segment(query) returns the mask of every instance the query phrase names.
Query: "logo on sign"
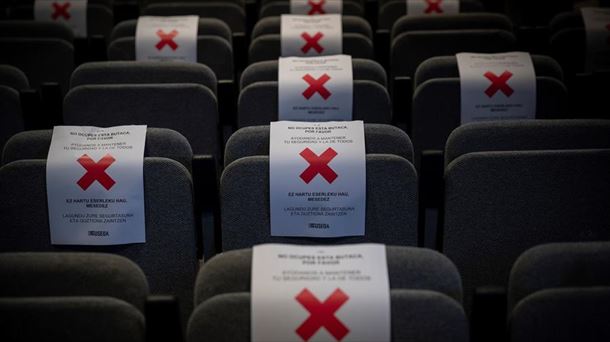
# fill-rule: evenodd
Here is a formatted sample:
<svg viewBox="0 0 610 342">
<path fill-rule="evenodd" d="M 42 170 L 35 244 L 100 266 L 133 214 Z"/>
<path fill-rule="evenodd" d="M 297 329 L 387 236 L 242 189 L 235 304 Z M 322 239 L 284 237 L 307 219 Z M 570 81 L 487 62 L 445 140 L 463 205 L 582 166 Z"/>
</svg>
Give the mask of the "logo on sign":
<svg viewBox="0 0 610 342">
<path fill-rule="evenodd" d="M 444 0 L 425 0 L 428 6 L 426 10 L 425 11 L 426 14 L 437 13 L 441 14 L 443 11 L 441 7 L 442 1 Z"/>
<path fill-rule="evenodd" d="M 311 315 L 294 331 L 305 341 L 309 340 L 319 329 L 324 328 L 338 341 L 342 340 L 350 331 L 334 314 L 348 301 L 349 297 L 338 287 L 324 302 L 320 302 L 306 287 L 295 297 L 296 301 L 302 305 Z"/>
<path fill-rule="evenodd" d="M 302 52 L 305 53 L 309 52 L 312 49 L 319 53 L 323 53 L 324 49 L 319 43 L 319 42 L 324 35 L 322 32 L 317 32 L 313 37 L 308 34 L 309 33 L 304 32 L 300 35 L 306 43 L 305 44 L 301 49 Z"/>
<path fill-rule="evenodd" d="M 323 7 L 326 1 L 327 0 L 319 0 L 317 3 L 312 0 L 308 0 L 308 5 L 310 6 L 310 10 L 308 13 L 308 15 L 320 14 L 325 14 Z"/>
<path fill-rule="evenodd" d="M 86 154 L 85 154 L 76 161 L 87 171 L 76 183 L 84 190 L 87 190 L 95 181 L 99 182 L 106 190 L 110 190 L 116 182 L 105 172 L 116 160 L 109 154 L 107 154 L 97 162 L 97 163 Z"/>
<path fill-rule="evenodd" d="M 308 168 L 306 169 L 300 174 L 300 178 L 308 185 L 319 173 L 330 185 L 338 178 L 338 174 L 327 165 L 339 154 L 334 149 L 330 148 L 323 152 L 320 156 L 316 155 L 313 151 L 306 147 L 300 154 L 301 157 L 306 160 L 309 164 Z"/>
<path fill-rule="evenodd" d="M 52 20 L 56 20 L 61 17 L 66 20 L 69 20 L 71 17 L 70 12 L 69 14 L 68 10 L 71 5 L 70 2 L 67 2 L 60 4 L 56 2 L 53 2 L 52 5 L 54 11 L 52 15 Z"/>
<path fill-rule="evenodd" d="M 321 77 L 317 79 L 313 78 L 310 74 L 306 74 L 302 79 L 310 85 L 302 94 L 308 101 L 313 95 L 317 93 L 325 100 L 326 100 L 332 95 L 330 91 L 324 87 L 324 84 L 332 78 L 328 74 L 324 73 Z"/>
<path fill-rule="evenodd" d="M 493 83 L 485 90 L 486 95 L 491 98 L 499 91 L 503 93 L 509 98 L 515 91 L 506 83 L 513 75 L 510 71 L 504 71 L 499 77 L 490 71 L 488 71 L 483 75 Z"/>
<path fill-rule="evenodd" d="M 179 32 L 177 30 L 173 30 L 169 33 L 166 34 L 163 30 L 159 29 L 156 33 L 159 37 L 161 39 L 155 46 L 158 50 L 162 50 L 165 46 L 169 46 L 174 52 L 178 47 L 178 44 L 173 40 L 178 34 Z"/>
</svg>

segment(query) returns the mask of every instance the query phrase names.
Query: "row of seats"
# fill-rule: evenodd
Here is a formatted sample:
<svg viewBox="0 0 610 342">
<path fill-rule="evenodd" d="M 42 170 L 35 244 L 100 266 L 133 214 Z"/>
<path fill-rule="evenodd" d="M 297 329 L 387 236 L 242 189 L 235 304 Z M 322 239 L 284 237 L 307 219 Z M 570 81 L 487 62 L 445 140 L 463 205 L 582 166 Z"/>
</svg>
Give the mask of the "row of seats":
<svg viewBox="0 0 610 342">
<path fill-rule="evenodd" d="M 145 341 L 145 334 L 167 334 L 176 322 L 169 319 L 163 321 L 163 327 L 150 326 L 163 318 L 161 312 L 149 309 L 159 298 L 151 297 L 146 273 L 130 260 L 115 255 L 96 253 L 6 253 L 0 255 L 0 275 L 5 279 L 0 286 L 0 315 L 3 323 L 0 335 L 3 340 L 126 341 Z M 537 246 L 523 253 L 512 267 L 507 284 L 508 294 L 507 309 L 509 341 L 606 341 L 610 334 L 607 323 L 610 285 L 606 270 L 609 266 L 610 244 L 606 243 L 562 243 Z M 386 250 L 390 284 L 392 341 L 469 341 L 468 321 L 461 305 L 463 293 L 458 270 L 448 258 L 436 252 L 424 249 L 387 246 Z M 243 249 L 224 253 L 215 257 L 198 271 L 193 298 L 195 309 L 189 319 L 186 334 L 186 341 L 250 341 L 250 288 L 252 249 Z"/>
</svg>

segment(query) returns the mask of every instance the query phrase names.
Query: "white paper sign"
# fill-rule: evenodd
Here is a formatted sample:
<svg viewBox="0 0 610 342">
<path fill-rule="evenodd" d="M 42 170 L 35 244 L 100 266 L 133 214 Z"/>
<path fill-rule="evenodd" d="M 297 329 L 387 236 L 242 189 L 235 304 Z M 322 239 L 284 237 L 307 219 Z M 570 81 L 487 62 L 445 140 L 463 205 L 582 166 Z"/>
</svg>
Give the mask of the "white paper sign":
<svg viewBox="0 0 610 342">
<path fill-rule="evenodd" d="M 197 62 L 197 40 L 199 16 L 181 16 L 161 17 L 143 16 L 138 19 L 136 31 L 136 60 L 141 61 L 162 61 Z"/>
<path fill-rule="evenodd" d="M 365 233 L 366 187 L 366 168 L 363 121 L 311 123 L 282 121 L 271 123 L 270 138 L 270 196 L 271 236 L 332 237 L 361 236 Z"/>
<path fill-rule="evenodd" d="M 342 0 L 290 0 L 290 13 L 294 14 L 309 15 L 336 14 L 341 14 L 343 5 Z"/>
<path fill-rule="evenodd" d="M 536 109 L 536 77 L 530 53 L 516 52 L 495 54 L 483 54 L 461 53 L 456 55 L 459 69 L 461 89 L 461 124 L 479 121 L 521 119 L 535 119 Z"/>
<path fill-rule="evenodd" d="M 87 0 L 71 0 L 67 1 L 59 0 L 34 0 L 34 19 L 38 21 L 49 21 L 61 23 L 67 25 L 73 30 L 75 37 L 82 38 L 87 37 Z"/>
<path fill-rule="evenodd" d="M 585 25 L 587 40 L 587 44 L 586 71 L 589 72 L 606 70 L 610 70 L 610 8 L 582 8 L 581 10 Z"/>
<path fill-rule="evenodd" d="M 253 250 L 251 294 L 252 292 L 251 327 L 252 341 L 346 341 L 373 341 L 377 342 L 390 341 L 391 335 L 391 315 L 389 285 L 385 246 L 376 244 L 347 245 L 339 246 L 302 246 L 274 244 L 255 246 Z"/>
<path fill-rule="evenodd" d="M 407 0 L 407 15 L 433 15 L 454 14 L 458 14 L 460 11 L 460 0 Z"/>
<path fill-rule="evenodd" d="M 52 244 L 69 245 L 113 245 L 145 242 L 145 225 L 143 171 L 143 163 L 146 132 L 146 126 L 123 126 L 108 128 L 65 126 L 56 126 L 54 130 L 47 161 L 46 177 L 49 220 Z"/>
<path fill-rule="evenodd" d="M 314 16 L 292 15 L 281 15 L 281 52 L 283 57 L 296 56 L 313 56 L 336 55 L 342 53 L 342 24 L 341 15 L 333 14 L 328 15 Z"/>
<path fill-rule="evenodd" d="M 301 58 L 297 57 L 279 58 L 278 91 L 278 120 L 305 121 L 347 121 L 352 120 L 353 92 L 353 73 L 351 56 L 341 55 L 334 56 Z"/>
</svg>

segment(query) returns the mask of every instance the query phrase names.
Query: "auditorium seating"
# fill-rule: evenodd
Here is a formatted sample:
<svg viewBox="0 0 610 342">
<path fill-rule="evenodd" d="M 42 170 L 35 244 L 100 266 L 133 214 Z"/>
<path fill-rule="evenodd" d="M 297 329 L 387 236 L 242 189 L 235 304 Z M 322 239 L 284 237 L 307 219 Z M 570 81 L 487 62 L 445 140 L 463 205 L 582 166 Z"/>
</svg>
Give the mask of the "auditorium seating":
<svg viewBox="0 0 610 342">
<path fill-rule="evenodd" d="M 263 18 L 273 16 L 277 16 L 282 14 L 286 14 L 290 13 L 290 6 L 289 1 L 283 0 L 275 0 L 273 1 L 263 2 L 260 7 L 259 18 Z M 347 15 L 360 16 L 364 16 L 364 10 L 363 3 L 360 1 L 345 0 L 343 4 L 342 14 Z"/>
<path fill-rule="evenodd" d="M 0 65 L 0 150 L 2 149 L 9 138 L 24 129 L 24 122 L 19 91 L 29 88 L 28 80 L 21 71 L 13 67 L 6 65 Z"/>
<path fill-rule="evenodd" d="M 408 17 L 419 17 L 414 15 L 409 16 L 407 12 L 407 7 L 405 1 L 391 0 L 386 1 L 382 0 L 379 1 L 378 24 L 378 30 L 387 31 L 391 31 L 396 22 L 401 18 Z M 460 0 L 460 13 L 483 12 L 484 9 L 482 4 L 477 0 Z"/>
</svg>

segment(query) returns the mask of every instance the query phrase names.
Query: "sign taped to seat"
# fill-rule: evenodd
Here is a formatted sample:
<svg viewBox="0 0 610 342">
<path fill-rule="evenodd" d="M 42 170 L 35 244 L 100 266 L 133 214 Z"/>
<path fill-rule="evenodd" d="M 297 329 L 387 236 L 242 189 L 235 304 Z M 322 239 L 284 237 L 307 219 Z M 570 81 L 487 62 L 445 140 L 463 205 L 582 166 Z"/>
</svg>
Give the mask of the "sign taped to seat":
<svg viewBox="0 0 610 342">
<path fill-rule="evenodd" d="M 88 33 L 87 28 L 87 12 L 88 0 L 69 0 L 64 1 L 60 0 L 34 0 L 34 19 L 37 21 L 50 21 L 64 24 L 70 27 L 73 31 L 76 38 L 86 38 Z"/>
<path fill-rule="evenodd" d="M 536 75 L 530 54 L 522 52 L 508 52 L 510 53 L 486 54 L 460 53 L 456 55 L 459 69 L 461 94 L 461 124 L 480 121 L 523 119 L 536 119 Z"/>
<path fill-rule="evenodd" d="M 170 16 L 166 17 L 152 16 L 143 16 L 138 18 L 136 30 L 136 60 L 141 61 L 160 61 L 197 62 L 197 40 L 199 20 L 199 16 Z"/>
<path fill-rule="evenodd" d="M 252 288 L 251 331 L 252 341 L 386 341 L 390 341 L 391 324 L 390 299 L 386 249 L 384 245 L 368 244 L 333 246 L 305 246 L 270 244 L 253 247 L 252 273 Z"/>
<path fill-rule="evenodd" d="M 407 0 L 407 15 L 433 15 L 456 14 L 460 12 L 460 0 Z"/>
<path fill-rule="evenodd" d="M 343 10 L 343 0 L 290 0 L 290 14 L 311 15 L 337 14 L 341 14 Z"/>
<path fill-rule="evenodd" d="M 307 58 L 293 57 L 280 58 L 278 70 L 278 119 L 296 121 L 331 121 L 342 120 L 347 121 L 352 120 L 353 92 L 353 73 L 351 56 L 341 55 L 334 56 L 312 57 Z"/>
<path fill-rule="evenodd" d="M 311 56 L 337 55 L 342 53 L 342 24 L 341 15 L 332 15 L 314 16 L 292 15 L 281 15 L 281 52 L 283 57 L 298 56 L 302 57 Z"/>
<path fill-rule="evenodd" d="M 606 71 L 610 70 L 610 8 L 588 8 L 581 8 L 581 13 L 583 17 L 585 25 L 587 44 L 587 50 L 585 70 L 588 72 L 601 71 Z"/>
<path fill-rule="evenodd" d="M 107 128 L 68 126 L 56 126 L 54 130 L 47 160 L 46 175 L 49 222 L 52 244 L 67 245 L 115 245 L 145 242 L 145 222 L 143 168 L 146 126 L 122 126 Z"/>
<path fill-rule="evenodd" d="M 366 192 L 366 165 L 363 121 L 311 123 L 282 121 L 271 123 L 270 134 L 270 212 L 272 236 L 313 237 L 325 238 L 351 236 L 361 236 L 365 234 Z"/>
</svg>

